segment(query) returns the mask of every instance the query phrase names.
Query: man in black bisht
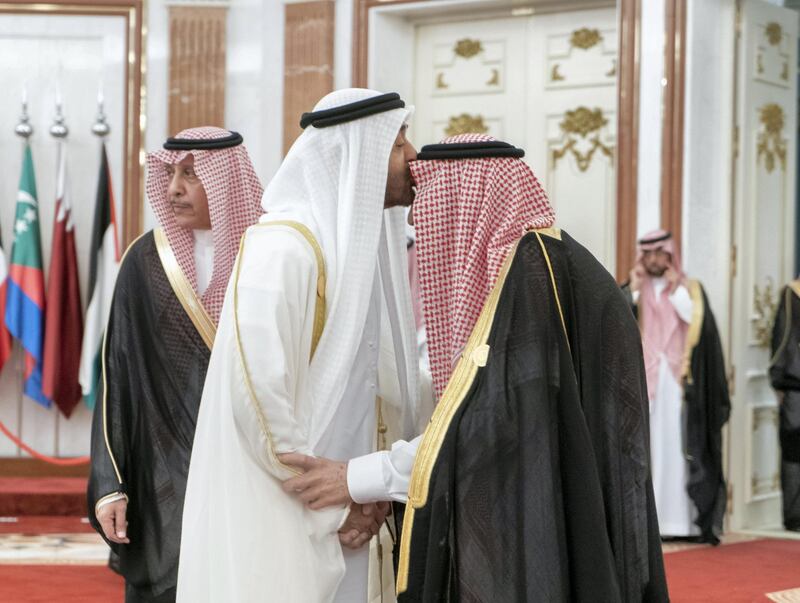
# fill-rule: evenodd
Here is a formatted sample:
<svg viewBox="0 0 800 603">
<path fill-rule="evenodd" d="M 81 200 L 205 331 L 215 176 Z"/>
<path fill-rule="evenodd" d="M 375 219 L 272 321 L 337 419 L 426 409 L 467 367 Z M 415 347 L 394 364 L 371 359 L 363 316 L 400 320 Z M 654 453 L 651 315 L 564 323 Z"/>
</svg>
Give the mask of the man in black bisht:
<svg viewBox="0 0 800 603">
<path fill-rule="evenodd" d="M 439 399 L 432 421 L 419 443 L 409 488 L 399 554 L 398 587 L 400 602 L 487 601 L 639 602 L 668 600 L 649 466 L 647 391 L 638 329 L 625 298 L 611 276 L 582 245 L 552 225 L 555 218 L 544 191 L 522 158 L 523 151 L 485 136 L 465 135 L 423 148 L 411 169 L 418 189 L 413 211 L 417 240 L 422 299 L 434 382 Z"/>
<path fill-rule="evenodd" d="M 88 495 L 90 521 L 118 555 L 121 572 L 126 579 L 126 602 L 162 603 L 175 601 L 182 510 L 195 426 L 216 326 L 241 235 L 259 219 L 262 190 L 239 134 L 213 127 L 189 129 L 168 140 L 163 150 L 148 155 L 147 193 L 161 227 L 145 234 L 132 244 L 121 261 L 103 348 L 102 387 L 94 415 Z"/>
<path fill-rule="evenodd" d="M 729 418 L 730 404 L 724 358 L 716 323 L 704 290 L 699 281 L 687 277 L 682 269 L 679 251 L 671 234 L 661 229 L 647 234 L 638 241 L 638 256 L 629 284 L 624 286 L 640 324 L 650 409 L 651 471 L 661 536 L 718 544 L 727 500 L 727 495 L 722 464 L 722 428 Z"/>
<path fill-rule="evenodd" d="M 783 522 L 787 530 L 800 532 L 800 280 L 795 280 L 784 289 L 781 301 L 777 311 L 772 336 L 772 359 L 770 369 L 770 377 L 773 388 L 778 392 L 780 400 L 780 427 L 779 432 L 782 458 L 781 471 L 781 479 L 783 494 Z"/>
</svg>

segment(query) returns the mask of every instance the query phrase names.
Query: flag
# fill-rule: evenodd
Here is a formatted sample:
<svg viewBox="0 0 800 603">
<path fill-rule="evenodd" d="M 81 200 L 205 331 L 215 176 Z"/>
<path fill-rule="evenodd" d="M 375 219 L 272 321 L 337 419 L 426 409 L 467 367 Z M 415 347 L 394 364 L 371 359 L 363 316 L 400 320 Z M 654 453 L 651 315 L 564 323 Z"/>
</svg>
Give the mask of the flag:
<svg viewBox="0 0 800 603">
<path fill-rule="evenodd" d="M 8 270 L 6 258 L 2 243 L 2 239 L 0 236 L 0 317 L 4 318 L 6 303 Z M 11 354 L 12 344 L 11 336 L 7 328 L 4 319 L 0 325 L 0 372 Z"/>
<path fill-rule="evenodd" d="M 91 244 L 90 275 L 88 291 L 89 303 L 86 314 L 80 365 L 80 382 L 86 403 L 90 408 L 94 408 L 101 371 L 101 357 L 103 336 L 109 314 L 115 281 L 119 264 L 119 247 L 116 228 L 115 208 L 110 174 L 105 145 L 101 149 L 101 163 L 97 191 Z"/>
<path fill-rule="evenodd" d="M 56 204 L 51 257 L 48 278 L 48 301 L 46 309 L 43 367 L 43 393 L 53 401 L 67 418 L 81 399 L 81 388 L 78 380 L 83 324 L 75 243 L 75 235 L 71 202 L 67 188 L 66 161 L 64 143 L 59 140 L 58 147 Z"/>
<path fill-rule="evenodd" d="M 5 323 L 12 336 L 20 342 L 25 353 L 24 393 L 47 408 L 52 402 L 42 393 L 42 359 L 45 310 L 45 295 L 38 208 L 31 148 L 26 142 L 16 208 L 14 230 L 15 236 L 12 249 L 6 296 Z"/>
</svg>

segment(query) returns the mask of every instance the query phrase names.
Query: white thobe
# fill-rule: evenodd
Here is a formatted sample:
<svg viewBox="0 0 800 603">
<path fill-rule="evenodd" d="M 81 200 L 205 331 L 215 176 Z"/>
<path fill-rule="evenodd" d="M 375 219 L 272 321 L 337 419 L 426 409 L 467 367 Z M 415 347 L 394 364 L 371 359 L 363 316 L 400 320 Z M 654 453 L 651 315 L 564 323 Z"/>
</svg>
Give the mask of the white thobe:
<svg viewBox="0 0 800 603">
<path fill-rule="evenodd" d="M 211 230 L 194 230 L 194 252 L 197 293 L 201 296 L 205 293 L 210 283 L 212 277 L 214 260 L 214 251 L 213 234 Z"/>
<path fill-rule="evenodd" d="M 669 366 L 666 356 L 662 355 L 660 360 L 658 382 L 654 399 L 649 400 L 650 418 L 651 472 L 660 531 L 663 536 L 687 536 L 699 534 L 699 528 L 694 524 L 696 509 L 688 494 L 689 464 L 684 455 L 683 410 L 684 391 Z M 692 316 L 692 300 L 686 287 L 680 286 L 666 298 L 682 321 L 688 324 Z M 656 303 L 665 303 L 662 294 L 668 283 L 665 278 L 654 278 L 653 283 Z M 634 301 L 639 300 L 636 294 Z"/>
<path fill-rule="evenodd" d="M 343 507 L 314 512 L 282 490 L 282 481 L 294 475 L 277 461 L 276 454 L 293 451 L 344 460 L 365 454 L 374 449 L 381 306 L 380 279 L 374 278 L 365 327 L 340 405 L 313 451 L 307 443 L 313 406 L 330 402 L 310 399 L 309 380 L 313 378 L 309 360 L 316 304 L 317 268 L 315 255 L 303 236 L 288 226 L 269 226 L 249 230 L 238 283 L 238 320 L 234 320 L 232 285 L 227 292 L 213 348 L 199 415 L 185 499 L 177 602 L 208 603 L 225 600 L 249 603 L 276 601 L 358 603 L 367 599 L 368 547 L 354 553 L 343 551 L 336 532 L 348 513 Z"/>
</svg>

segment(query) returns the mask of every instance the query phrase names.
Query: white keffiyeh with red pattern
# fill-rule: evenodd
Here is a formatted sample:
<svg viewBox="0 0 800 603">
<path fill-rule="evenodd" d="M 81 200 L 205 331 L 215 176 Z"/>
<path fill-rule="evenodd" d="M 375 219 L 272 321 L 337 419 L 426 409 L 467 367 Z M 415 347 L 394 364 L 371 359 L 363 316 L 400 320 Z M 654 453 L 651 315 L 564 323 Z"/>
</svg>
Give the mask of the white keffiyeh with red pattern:
<svg viewBox="0 0 800 603">
<path fill-rule="evenodd" d="M 413 209 L 421 290 L 432 372 L 436 397 L 440 397 L 449 379 L 453 367 L 467 341 L 508 253 L 528 230 L 553 226 L 555 214 L 542 187 L 527 164 L 516 158 L 483 158 L 414 161 L 410 167 L 418 190 Z M 467 134 L 446 138 L 443 143 L 483 142 L 495 140 L 488 135 Z"/>
<path fill-rule="evenodd" d="M 216 150 L 201 150 L 183 151 L 159 150 L 148 154 L 146 192 L 156 216 L 168 239 L 179 265 L 195 291 L 198 290 L 195 264 L 193 231 L 177 225 L 167 194 L 170 177 L 164 165 L 175 165 L 191 154 L 194 159 L 194 170 L 204 187 L 208 201 L 214 245 L 214 258 L 212 276 L 208 287 L 199 299 L 214 322 L 218 322 L 227 286 L 233 267 L 241 238 L 247 228 L 257 222 L 262 213 L 261 200 L 263 189 L 244 146 L 238 146 Z M 218 139 L 230 136 L 230 131 L 214 127 L 202 127 L 184 130 L 176 136 L 181 139 L 200 140 Z"/>
</svg>

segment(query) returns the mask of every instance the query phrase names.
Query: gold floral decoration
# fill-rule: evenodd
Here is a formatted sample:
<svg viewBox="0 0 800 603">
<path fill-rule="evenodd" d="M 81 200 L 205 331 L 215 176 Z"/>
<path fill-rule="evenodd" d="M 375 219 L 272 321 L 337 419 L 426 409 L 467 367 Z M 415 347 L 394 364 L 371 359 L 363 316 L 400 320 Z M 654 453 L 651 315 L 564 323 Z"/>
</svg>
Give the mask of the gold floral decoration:
<svg viewBox="0 0 800 603">
<path fill-rule="evenodd" d="M 483 116 L 479 115 L 473 116 L 464 112 L 463 114 L 456 116 L 450 118 L 445 133 L 447 137 L 469 133 L 487 133 L 489 129 L 484 122 Z"/>
<path fill-rule="evenodd" d="M 456 55 L 466 59 L 470 59 L 483 51 L 482 43 L 478 40 L 474 40 L 467 38 L 457 41 L 453 51 Z"/>
<path fill-rule="evenodd" d="M 769 42 L 772 46 L 777 46 L 781 42 L 783 34 L 782 28 L 780 24 L 776 22 L 771 22 L 767 24 L 765 31 L 766 35 Z"/>
<path fill-rule="evenodd" d="M 440 90 L 449 88 L 449 85 L 445 82 L 444 77 L 444 73 L 439 73 L 437 74 L 436 83 L 436 88 Z"/>
<path fill-rule="evenodd" d="M 555 63 L 552 68 L 550 77 L 551 81 L 562 81 L 566 79 L 560 72 L 560 63 Z"/>
<path fill-rule="evenodd" d="M 760 108 L 760 120 L 762 127 L 757 140 L 757 160 L 760 161 L 763 155 L 767 172 L 772 174 L 779 160 L 782 172 L 786 170 L 787 149 L 786 141 L 782 136 L 785 120 L 783 108 L 779 104 L 771 103 Z"/>
<path fill-rule="evenodd" d="M 765 287 L 762 291 L 758 285 L 754 285 L 753 310 L 751 321 L 753 324 L 755 341 L 759 347 L 766 348 L 770 348 L 772 327 L 775 317 L 777 306 L 777 300 L 774 294 L 772 279 L 768 277 Z"/>
<path fill-rule="evenodd" d="M 599 30 L 597 29 L 583 28 L 572 32 L 570 40 L 571 47 L 587 50 L 598 44 L 603 38 Z"/>
<path fill-rule="evenodd" d="M 591 109 L 582 106 L 570 111 L 567 111 L 563 120 L 559 125 L 565 137 L 565 144 L 561 147 L 552 151 L 554 169 L 560 159 L 569 153 L 573 155 L 580 171 L 585 172 L 590 166 L 595 153 L 599 150 L 604 155 L 613 161 L 613 149 L 601 141 L 599 132 L 609 122 L 600 108 Z M 577 147 L 581 141 L 588 143 L 588 150 L 582 151 Z"/>
</svg>

